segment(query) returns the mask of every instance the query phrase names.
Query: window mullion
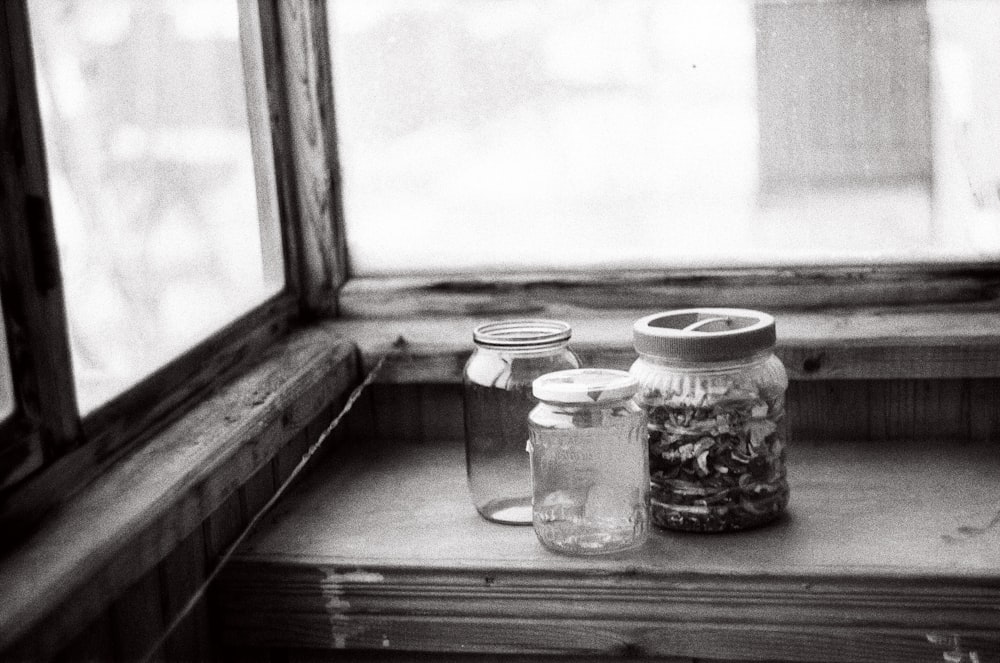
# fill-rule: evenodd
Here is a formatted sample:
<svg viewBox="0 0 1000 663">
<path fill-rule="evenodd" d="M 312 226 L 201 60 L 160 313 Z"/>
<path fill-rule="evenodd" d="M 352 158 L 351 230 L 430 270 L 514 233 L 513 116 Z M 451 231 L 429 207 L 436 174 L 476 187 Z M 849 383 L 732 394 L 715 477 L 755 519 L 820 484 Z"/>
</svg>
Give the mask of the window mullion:
<svg viewBox="0 0 1000 663">
<path fill-rule="evenodd" d="M 0 50 L 0 76 L 5 88 L 5 102 L 0 108 L 0 125 L 3 137 L 2 172 L 2 202 L 4 223 L 0 225 L 0 277 L 17 407 L 0 443 L 4 460 L 0 466 L 0 486 L 6 486 L 79 445 L 81 437 L 62 284 L 48 186 L 26 6 L 23 0 L 2 3 L 0 34 L 6 47 Z"/>
<path fill-rule="evenodd" d="M 285 114 L 287 121 L 274 126 L 275 154 L 286 161 L 278 165 L 279 193 L 284 199 L 283 219 L 286 230 L 286 260 L 289 266 L 289 281 L 297 284 L 302 310 L 309 316 L 337 314 L 337 292 L 348 276 L 347 250 L 343 227 L 340 166 L 337 151 L 330 53 L 325 2 L 321 0 L 260 0 L 262 33 L 266 44 L 269 38 L 278 46 L 278 52 L 265 53 L 265 71 L 271 96 L 271 112 Z"/>
</svg>

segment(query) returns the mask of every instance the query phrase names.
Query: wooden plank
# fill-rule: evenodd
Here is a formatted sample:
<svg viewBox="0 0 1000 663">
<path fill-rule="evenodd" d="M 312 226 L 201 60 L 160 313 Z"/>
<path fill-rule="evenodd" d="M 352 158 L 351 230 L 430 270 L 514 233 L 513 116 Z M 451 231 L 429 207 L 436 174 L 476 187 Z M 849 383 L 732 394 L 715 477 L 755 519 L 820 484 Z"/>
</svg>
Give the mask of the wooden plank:
<svg viewBox="0 0 1000 663">
<path fill-rule="evenodd" d="M 548 273 L 482 274 L 446 274 L 422 277 L 368 277 L 351 279 L 341 293 L 341 315 L 350 318 L 451 317 L 463 315 L 477 317 L 558 317 L 575 310 L 599 312 L 618 309 L 648 309 L 652 311 L 695 306 L 739 307 L 783 311 L 813 311 L 852 307 L 891 307 L 905 305 L 925 310 L 961 304 L 995 310 L 1000 289 L 1000 274 L 995 263 L 950 263 L 938 265 L 888 265 L 874 266 L 738 269 L 633 270 Z"/>
<path fill-rule="evenodd" d="M 28 544 L 6 556 L 0 563 L 0 653 L 21 639 L 34 640 L 51 655 L 129 584 L 158 563 L 256 472 L 267 466 L 274 454 L 298 431 L 293 423 L 306 421 L 325 406 L 330 393 L 346 392 L 354 382 L 354 348 L 324 326 L 297 332 L 262 355 L 260 365 L 237 378 L 114 467 L 46 521 Z"/>
<path fill-rule="evenodd" d="M 26 421 L 4 432 L 17 434 L 17 438 L 4 438 L 5 463 L 0 470 L 0 487 L 8 486 L 77 446 L 82 439 L 74 386 L 61 275 L 49 194 L 45 155 L 25 0 L 5 2 L 0 13 L 0 80 L 3 86 L 0 108 L 0 210 L 4 223 L 0 224 L 0 280 L 12 374 L 16 385 L 17 417 Z"/>
<path fill-rule="evenodd" d="M 375 384 L 371 388 L 375 419 L 375 440 L 409 442 L 418 443 L 424 440 L 419 385 L 388 385 Z"/>
<path fill-rule="evenodd" d="M 289 318 L 296 306 L 294 297 L 279 295 L 266 304 L 240 318 L 154 373 L 139 384 L 88 415 L 83 423 L 87 444 L 65 455 L 27 481 L 0 495 L 0 521 L 36 523 L 41 513 L 71 498 L 76 491 L 103 473 L 132 448 L 156 434 L 198 405 L 198 400 L 259 360 L 262 352 L 287 332 Z"/>
<path fill-rule="evenodd" d="M 1000 655 L 1000 528 L 995 527 L 1000 496 L 1000 457 L 995 446 L 877 444 L 796 444 L 788 451 L 792 498 L 788 515 L 771 526 L 730 536 L 701 536 L 657 531 L 643 549 L 610 557 L 563 557 L 541 548 L 530 529 L 494 526 L 478 517 L 465 499 L 461 444 L 398 445 L 391 454 L 323 466 L 283 503 L 227 570 L 219 587 L 227 641 L 273 647 L 317 647 L 465 652 L 633 655 L 833 661 L 915 661 L 941 656 L 926 636 L 938 632 L 956 634 L 986 657 Z"/>
<path fill-rule="evenodd" d="M 572 656 L 548 655 L 489 654 L 479 653 L 364 650 L 343 651 L 333 650 L 301 649 L 288 649 L 288 663 L 581 663 L 581 658 Z M 641 659 L 649 663 L 723 663 L 725 662 L 695 661 L 688 657 L 656 657 Z M 584 663 L 619 663 L 624 659 L 619 656 L 588 656 Z"/>
<path fill-rule="evenodd" d="M 114 603 L 111 607 L 116 658 L 123 661 L 141 661 L 161 634 L 165 625 L 160 579 L 158 570 L 154 568 L 130 587 Z M 164 661 L 162 653 L 155 653 L 153 661 Z"/>
<path fill-rule="evenodd" d="M 908 312 L 863 309 L 846 312 L 777 312 L 778 353 L 793 380 L 907 379 L 930 378 L 1000 378 L 1000 312 L 960 310 L 929 312 Z M 411 318 L 376 320 L 343 320 L 336 327 L 346 335 L 357 340 L 362 352 L 364 367 L 370 368 L 402 338 L 407 346 L 396 354 L 380 375 L 381 383 L 460 383 L 462 369 L 472 349 L 471 330 L 487 318 L 472 316 L 466 317 Z M 570 346 L 580 354 L 586 365 L 627 369 L 637 356 L 632 345 L 632 324 L 650 310 L 576 310 L 558 316 L 574 328 Z"/>
<path fill-rule="evenodd" d="M 60 653 L 53 660 L 60 663 L 78 663 L 82 662 L 105 663 L 109 661 L 113 661 L 115 657 L 111 611 L 107 611 L 86 627 L 84 631 Z"/>
<path fill-rule="evenodd" d="M 337 290 L 347 278 L 347 256 L 343 225 L 339 163 L 336 145 L 331 63 L 326 23 L 326 8 L 323 0 L 288 0 L 283 2 L 262 4 L 262 29 L 266 42 L 280 45 L 279 59 L 265 60 L 269 88 L 281 94 L 278 108 L 271 111 L 280 115 L 286 133 L 275 134 L 276 151 L 281 158 L 290 159 L 291 168 L 278 170 L 283 188 L 294 191 L 295 213 L 285 221 L 294 224 L 296 246 L 292 258 L 297 261 L 297 282 L 305 312 L 311 315 L 337 313 Z M 270 35 L 275 27 L 278 33 L 276 37 Z"/>
<path fill-rule="evenodd" d="M 158 567 L 162 594 L 164 598 L 164 623 L 169 625 L 197 590 L 206 577 L 206 544 L 202 528 L 197 528 L 176 546 Z M 171 661 L 196 661 L 208 659 L 212 648 L 209 630 L 207 601 L 203 599 L 177 628 L 164 644 L 162 652 L 165 659 Z"/>
<path fill-rule="evenodd" d="M 271 463 L 262 467 L 239 488 L 241 517 L 244 522 L 249 522 L 261 509 L 264 505 L 273 495 L 275 490 L 274 473 Z"/>
<path fill-rule="evenodd" d="M 458 385 L 450 384 L 425 384 L 419 386 L 422 437 L 427 440 L 464 440 L 464 412 L 461 389 Z"/>
</svg>

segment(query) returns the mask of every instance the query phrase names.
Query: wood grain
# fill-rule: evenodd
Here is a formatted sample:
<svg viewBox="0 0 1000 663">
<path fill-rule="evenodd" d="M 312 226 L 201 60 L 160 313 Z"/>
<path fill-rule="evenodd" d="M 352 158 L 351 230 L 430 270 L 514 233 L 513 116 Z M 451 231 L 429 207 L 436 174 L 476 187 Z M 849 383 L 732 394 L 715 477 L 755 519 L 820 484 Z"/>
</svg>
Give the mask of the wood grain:
<svg viewBox="0 0 1000 663">
<path fill-rule="evenodd" d="M 778 342 L 776 351 L 793 380 L 988 378 L 1000 377 L 1000 311 L 946 311 L 925 313 L 879 310 L 813 312 L 776 312 Z M 390 383 L 460 383 L 462 369 L 473 347 L 472 330 L 490 317 L 461 316 L 453 317 L 337 321 L 337 328 L 359 343 L 366 367 L 370 367 L 402 337 L 407 345 L 380 374 L 380 381 Z M 575 311 L 560 317 L 574 328 L 570 346 L 581 355 L 585 365 L 627 369 L 637 357 L 632 344 L 632 324 L 650 310 Z"/>
<path fill-rule="evenodd" d="M 1000 455 L 995 446 L 932 446 L 852 444 L 795 445 L 789 455 L 792 500 L 788 516 L 772 526 L 733 535 L 705 536 L 657 532 L 642 550 L 600 558 L 566 558 L 543 550 L 530 529 L 493 526 L 478 517 L 466 497 L 460 444 L 401 445 L 382 455 L 331 462 L 312 475 L 278 510 L 225 574 L 220 590 L 227 641 L 271 647 L 314 647 L 466 652 L 675 656 L 822 661 L 940 661 L 941 652 L 927 640 L 927 634 L 945 631 L 976 645 L 985 660 L 1000 653 L 1000 528 L 994 527 L 1000 495 Z"/>
<path fill-rule="evenodd" d="M 906 306 L 924 310 L 960 305 L 996 310 L 1000 284 L 1000 271 L 995 263 L 953 263 L 940 265 L 901 265 L 740 269 L 632 270 L 592 270 L 585 272 L 450 274 L 424 276 L 351 278 L 340 295 L 341 314 L 349 319 L 373 318 L 481 316 L 559 317 L 581 311 L 600 315 L 601 311 L 620 309 L 648 309 L 652 311 L 697 306 L 738 307 L 785 311 L 818 311 L 841 308 Z"/>
<path fill-rule="evenodd" d="M 14 531 L 15 526 L 27 529 L 34 526 L 45 512 L 71 499 L 79 489 L 105 472 L 126 453 L 158 433 L 198 404 L 198 399 L 217 389 L 240 370 L 245 370 L 260 359 L 261 353 L 287 332 L 289 318 L 296 308 L 295 298 L 289 295 L 279 295 L 261 307 L 240 318 L 157 371 L 137 385 L 88 415 L 82 424 L 87 443 L 56 460 L 29 479 L 0 494 L 0 520 Z"/>
<path fill-rule="evenodd" d="M 329 393 L 347 392 L 356 377 L 355 349 L 325 327 L 297 332 L 262 355 L 260 365 L 220 388 L 217 393 L 118 464 L 50 518 L 27 544 L 0 561 L 0 652 L 22 639 L 51 656 L 107 605 L 108 601 L 162 560 L 255 473 L 268 466 L 274 455 L 328 403 Z"/>
<path fill-rule="evenodd" d="M 295 200 L 295 215 L 289 218 L 294 227 L 295 250 L 291 253 L 297 262 L 297 282 L 305 313 L 314 316 L 337 313 L 337 290 L 347 278 L 347 254 L 343 226 L 339 164 L 336 146 L 331 64 L 326 24 L 326 8 L 323 0 L 285 0 L 275 3 L 262 3 L 262 20 L 265 37 L 269 34 L 267 25 L 277 26 L 278 59 L 265 61 L 268 70 L 268 88 L 282 93 L 283 99 L 277 110 L 284 133 L 275 137 L 279 156 L 289 159 L 290 169 L 281 171 L 282 185 L 287 182 Z"/>
<path fill-rule="evenodd" d="M 26 1 L 4 2 L 0 11 L 0 170 L 0 282 L 16 402 L 14 424 L 4 427 L 0 488 L 11 485 L 77 446 L 82 440 L 74 386 L 59 260 L 51 209 L 29 31 Z"/>
</svg>

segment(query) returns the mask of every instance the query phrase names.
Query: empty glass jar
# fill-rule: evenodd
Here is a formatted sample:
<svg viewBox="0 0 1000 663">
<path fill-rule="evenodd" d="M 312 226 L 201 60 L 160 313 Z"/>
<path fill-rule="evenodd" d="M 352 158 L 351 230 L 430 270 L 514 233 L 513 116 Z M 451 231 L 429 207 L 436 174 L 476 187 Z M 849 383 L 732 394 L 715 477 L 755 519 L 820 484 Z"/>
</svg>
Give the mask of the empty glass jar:
<svg viewBox="0 0 1000 663">
<path fill-rule="evenodd" d="M 643 411 L 633 399 L 639 383 L 626 372 L 606 369 L 581 369 L 557 372 L 541 377 L 534 381 L 533 392 L 540 402 L 529 415 L 531 473 L 533 484 L 533 523 L 536 534 L 543 545 L 558 552 L 583 555 L 617 552 L 642 545 L 648 536 L 650 486 L 647 460 L 646 419 Z"/>
<path fill-rule="evenodd" d="M 652 492 L 651 513 L 654 524 L 666 528 L 706 533 L 751 528 L 772 520 L 785 510 L 789 497 L 785 466 L 785 448 L 788 440 L 785 412 L 786 371 L 774 353 L 775 323 L 771 315 L 751 310 L 706 308 L 673 311 L 647 316 L 634 324 L 634 344 L 639 356 L 629 371 L 641 384 L 638 397 L 649 418 L 649 458 Z"/>
<path fill-rule="evenodd" d="M 477 510 L 485 518 L 497 523 L 526 525 L 532 522 L 530 472 L 525 448 L 528 438 L 528 414 L 536 403 L 532 395 L 532 383 L 537 377 L 551 372 L 579 367 L 579 360 L 568 347 L 572 329 L 566 323 L 552 320 L 523 319 L 488 323 L 475 328 L 473 335 L 475 349 L 465 366 L 463 377 L 463 390 L 467 477 L 472 500 Z"/>
</svg>

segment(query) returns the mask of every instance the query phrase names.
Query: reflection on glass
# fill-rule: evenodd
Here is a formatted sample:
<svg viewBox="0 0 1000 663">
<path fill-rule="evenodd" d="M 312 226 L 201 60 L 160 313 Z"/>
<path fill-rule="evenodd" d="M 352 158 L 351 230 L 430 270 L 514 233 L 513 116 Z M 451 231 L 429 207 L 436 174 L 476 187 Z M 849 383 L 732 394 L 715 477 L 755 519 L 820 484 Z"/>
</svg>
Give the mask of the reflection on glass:
<svg viewBox="0 0 1000 663">
<path fill-rule="evenodd" d="M 14 408 L 14 395 L 10 364 L 10 357 L 7 343 L 5 326 L 3 320 L 2 307 L 0 307 L 0 421 L 6 419 L 12 412 Z"/>
<path fill-rule="evenodd" d="M 349 248 L 356 273 L 616 267 L 798 265 L 996 259 L 1000 254 L 1000 115 L 999 4 L 985 0 L 902 0 L 891 2 L 784 3 L 723 0 L 578 0 L 564 2 L 544 0 L 331 0 L 331 33 Z"/>
<path fill-rule="evenodd" d="M 240 36 L 240 18 L 237 0 L 30 0 L 29 5 L 55 221 L 64 281 L 75 374 L 80 405 L 85 412 L 125 389 L 277 291 L 282 286 L 282 269 L 269 242 L 277 216 L 264 205 L 259 216 Z M 266 154 L 270 146 L 258 144 L 258 154 Z"/>
</svg>

